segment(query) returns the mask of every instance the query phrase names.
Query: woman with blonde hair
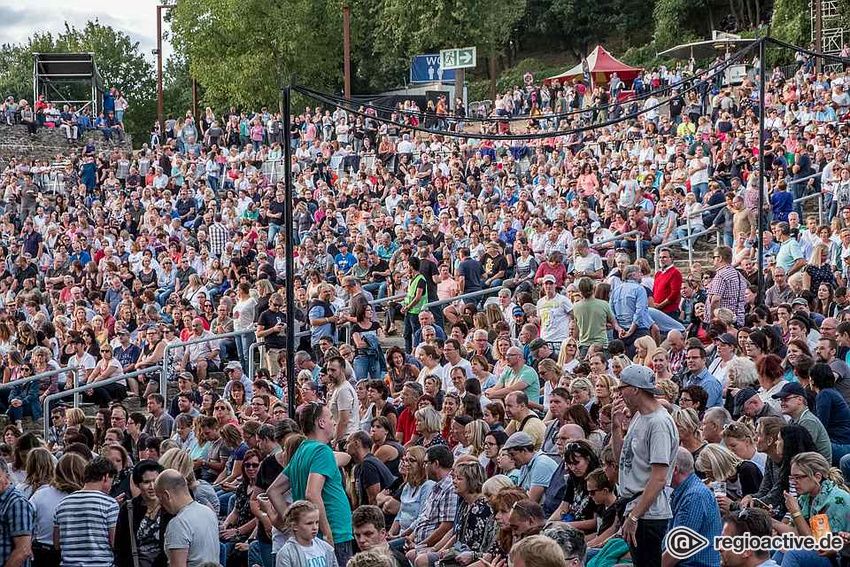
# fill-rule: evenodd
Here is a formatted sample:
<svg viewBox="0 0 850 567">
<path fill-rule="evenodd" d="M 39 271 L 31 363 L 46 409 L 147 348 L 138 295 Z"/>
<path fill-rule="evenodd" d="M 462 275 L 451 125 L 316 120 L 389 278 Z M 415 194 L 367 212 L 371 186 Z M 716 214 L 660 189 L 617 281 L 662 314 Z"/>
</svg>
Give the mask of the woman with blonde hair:
<svg viewBox="0 0 850 567">
<path fill-rule="evenodd" d="M 484 442 L 485 438 L 490 431 L 489 425 L 482 419 L 478 419 L 469 423 L 465 426 L 465 430 L 470 449 L 469 454 L 477 458 L 483 468 L 489 460 L 484 454 Z"/>
<path fill-rule="evenodd" d="M 756 493 L 760 486 L 763 474 L 755 463 L 743 460 L 729 449 L 719 444 L 711 443 L 703 448 L 695 462 L 695 469 L 704 475 L 705 480 L 711 483 L 716 482 L 725 483 L 725 494 L 720 495 L 715 490 L 715 496 L 722 511 L 726 513 L 733 502 L 738 502 L 744 496 Z"/>
<path fill-rule="evenodd" d="M 633 363 L 647 366 L 651 366 L 651 358 L 657 347 L 656 342 L 649 336 L 644 336 L 635 340 L 634 345 L 636 350 L 636 354 L 633 358 Z"/>
<path fill-rule="evenodd" d="M 576 338 L 571 337 L 562 342 L 562 343 L 557 363 L 560 365 L 564 372 L 572 372 L 580 363 L 578 356 L 578 344 Z"/>
<path fill-rule="evenodd" d="M 822 242 L 818 242 L 812 249 L 811 258 L 804 268 L 802 273 L 803 283 L 803 288 L 810 290 L 818 295 L 820 300 L 820 294 L 819 292 L 821 285 L 826 284 L 829 290 L 835 289 L 836 283 L 832 265 L 828 262 L 828 249 Z M 817 311 L 826 317 L 835 316 L 831 313 L 825 313 Z"/>
<path fill-rule="evenodd" d="M 387 514 L 391 515 L 395 514 L 396 518 L 389 531 L 389 535 L 396 537 L 403 532 L 418 518 L 425 503 L 428 499 L 435 482 L 427 478 L 426 451 L 423 447 L 414 446 L 406 449 L 400 463 L 399 470 L 401 477 L 404 481 L 398 500 L 387 494 L 378 494 L 377 505 Z"/>
<path fill-rule="evenodd" d="M 85 460 L 77 454 L 68 453 L 58 461 L 53 471 L 53 475 L 49 484 L 40 486 L 32 495 L 29 500 L 35 512 L 36 521 L 32 538 L 33 565 L 37 567 L 60 565 L 60 560 L 59 552 L 54 545 L 53 534 L 53 526 L 56 507 L 69 495 L 82 489 L 85 483 L 84 472 L 86 464 Z"/>
<path fill-rule="evenodd" d="M 624 369 L 632 364 L 632 362 L 627 356 L 623 355 L 618 355 L 611 358 L 611 370 L 615 377 L 619 380 L 619 375 Z"/>
<path fill-rule="evenodd" d="M 785 506 L 791 517 L 792 526 L 773 519 L 773 529 L 780 534 L 794 532 L 798 535 L 807 536 L 814 535 L 810 522 L 818 515 L 826 515 L 825 521 L 820 523 L 833 533 L 846 532 L 850 527 L 850 517 L 847 513 L 847 504 L 850 500 L 850 494 L 838 469 L 831 468 L 829 462 L 817 452 L 802 452 L 791 459 L 790 477 L 796 486 L 797 497 L 785 491 Z M 830 567 L 835 564 L 836 551 L 823 552 L 804 550 L 795 550 L 784 552 L 776 552 L 772 559 L 783 565 L 805 565 L 809 567 Z"/>
<path fill-rule="evenodd" d="M 679 433 L 680 446 L 688 450 L 693 455 L 695 462 L 698 458 L 700 453 L 708 443 L 702 440 L 700 427 L 701 423 L 698 413 L 692 408 L 681 408 L 673 411 L 672 417 Z"/>
<path fill-rule="evenodd" d="M 419 436 L 413 443 L 426 449 L 438 445 L 449 445 L 441 434 L 442 428 L 442 422 L 440 413 L 432 407 L 426 406 L 418 410 L 414 413 L 416 432 Z"/>
<path fill-rule="evenodd" d="M 732 393 L 737 393 L 737 390 L 749 387 L 759 388 L 758 383 L 758 373 L 755 363 L 749 358 L 742 356 L 735 356 L 727 365 L 727 369 L 726 373 Z"/>
<path fill-rule="evenodd" d="M 753 462 L 763 474 L 765 469 L 767 457 L 766 453 L 759 452 L 756 445 L 756 434 L 751 426 L 742 422 L 734 421 L 723 427 L 722 436 L 725 446 L 742 460 Z"/>
<path fill-rule="evenodd" d="M 169 449 L 160 458 L 158 463 L 166 469 L 173 469 L 180 473 L 185 479 L 195 501 L 208 507 L 218 515 L 220 507 L 220 501 L 212 485 L 203 480 L 198 480 L 195 475 L 193 462 L 187 451 L 180 449 Z"/>
<path fill-rule="evenodd" d="M 84 411 L 80 408 L 68 408 L 66 411 L 66 427 L 77 427 L 80 433 L 87 439 L 89 448 L 93 448 L 95 445 L 95 438 L 94 434 L 89 427 L 85 424 L 86 418 Z"/>
<path fill-rule="evenodd" d="M 492 353 L 495 360 L 493 368 L 493 375 L 499 378 L 509 366 L 507 358 L 507 352 L 510 347 L 513 346 L 511 340 L 506 337 L 497 337 L 494 342 L 494 348 L 492 349 Z"/>
</svg>

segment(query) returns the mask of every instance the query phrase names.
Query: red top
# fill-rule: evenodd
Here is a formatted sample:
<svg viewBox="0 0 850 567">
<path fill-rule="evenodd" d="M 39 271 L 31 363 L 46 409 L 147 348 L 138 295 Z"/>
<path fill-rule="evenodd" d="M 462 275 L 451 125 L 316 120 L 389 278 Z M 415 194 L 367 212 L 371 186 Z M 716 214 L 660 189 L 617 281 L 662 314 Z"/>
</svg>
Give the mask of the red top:
<svg viewBox="0 0 850 567">
<path fill-rule="evenodd" d="M 399 416 L 397 423 L 397 436 L 400 436 L 400 442 L 403 444 L 407 444 L 415 434 L 416 428 L 415 418 L 412 412 L 406 406 Z"/>
<path fill-rule="evenodd" d="M 653 298 L 656 305 L 672 297 L 672 301 L 663 307 L 661 311 L 668 313 L 678 310 L 681 299 L 681 290 L 683 278 L 679 270 L 675 266 L 671 266 L 665 270 L 656 272 L 653 289 Z"/>
</svg>

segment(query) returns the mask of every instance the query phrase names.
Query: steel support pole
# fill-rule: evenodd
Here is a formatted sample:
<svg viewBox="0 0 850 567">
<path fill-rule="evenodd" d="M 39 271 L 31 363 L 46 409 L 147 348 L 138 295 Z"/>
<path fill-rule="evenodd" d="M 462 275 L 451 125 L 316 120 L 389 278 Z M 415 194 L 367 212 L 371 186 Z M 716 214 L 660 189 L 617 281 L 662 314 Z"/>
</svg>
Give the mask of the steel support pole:
<svg viewBox="0 0 850 567">
<path fill-rule="evenodd" d="M 758 139 L 759 147 L 759 154 L 758 158 L 759 168 L 758 191 L 759 189 L 758 210 L 758 282 L 757 305 L 763 304 L 765 291 L 764 264 L 764 249 L 763 238 L 765 222 L 764 213 L 765 169 L 764 153 L 765 149 L 765 97 L 765 44 L 766 40 L 762 38 L 759 44 L 759 135 Z"/>
<path fill-rule="evenodd" d="M 343 34 L 344 78 L 344 95 L 346 99 L 351 99 L 351 74 L 350 51 L 351 40 L 350 39 L 350 6 L 346 3 L 343 7 Z"/>
<path fill-rule="evenodd" d="M 286 265 L 285 283 L 286 289 L 286 326 L 287 330 L 286 341 L 286 373 L 289 417 L 295 419 L 295 350 L 296 342 L 294 293 L 293 278 L 295 273 L 294 260 L 293 221 L 293 201 L 294 197 L 291 162 L 292 158 L 291 135 L 291 88 L 288 84 L 283 90 L 283 109 L 284 147 L 284 177 L 286 196 L 284 214 Z"/>
<path fill-rule="evenodd" d="M 163 74 L 162 45 L 162 5 L 157 5 L 156 9 L 157 19 L 156 25 L 157 35 L 157 116 L 160 131 L 159 133 L 160 141 L 161 145 L 165 140 L 164 120 Z"/>
</svg>

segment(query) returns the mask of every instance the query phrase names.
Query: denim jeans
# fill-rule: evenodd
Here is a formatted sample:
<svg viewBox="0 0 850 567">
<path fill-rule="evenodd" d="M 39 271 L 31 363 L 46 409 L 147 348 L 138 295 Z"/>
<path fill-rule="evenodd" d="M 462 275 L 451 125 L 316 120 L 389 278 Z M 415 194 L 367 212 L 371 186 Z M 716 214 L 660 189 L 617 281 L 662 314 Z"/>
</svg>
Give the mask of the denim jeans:
<svg viewBox="0 0 850 567">
<path fill-rule="evenodd" d="M 374 379 L 380 379 L 382 374 L 380 369 L 380 365 L 378 357 L 374 355 L 356 355 L 353 362 L 353 367 L 356 381 L 360 381 L 367 378 Z"/>
<path fill-rule="evenodd" d="M 161 306 L 165 306 L 169 298 L 174 291 L 174 286 L 169 286 L 167 287 L 158 289 L 156 293 L 156 302 Z"/>
<path fill-rule="evenodd" d="M 408 353 L 412 352 L 413 341 L 413 337 L 420 327 L 418 316 L 418 314 L 413 314 L 407 311 L 404 318 L 404 332 L 403 334 L 405 342 L 405 349 Z"/>
<path fill-rule="evenodd" d="M 339 567 L 345 567 L 353 555 L 353 540 L 340 543 L 335 543 L 334 550 Z"/>
<path fill-rule="evenodd" d="M 775 552 L 771 558 L 782 567 L 834 567 L 832 562 L 826 557 L 821 556 L 816 551 L 798 550 L 783 552 Z"/>
<path fill-rule="evenodd" d="M 275 243 L 275 239 L 277 234 L 284 231 L 284 226 L 278 224 L 270 223 L 268 230 L 268 241 L 272 247 Z"/>
<path fill-rule="evenodd" d="M 259 565 L 263 567 L 275 567 L 275 562 L 271 552 L 272 548 L 271 544 L 258 541 L 252 541 L 249 547 L 248 556 L 248 565 L 252 567 L 255 565 Z"/>
<path fill-rule="evenodd" d="M 379 300 L 386 296 L 386 282 L 371 282 L 363 285 L 363 289 L 367 291 Z"/>
<path fill-rule="evenodd" d="M 699 183 L 691 186 L 691 191 L 696 195 L 697 201 L 701 202 L 704 195 L 708 192 L 709 184 L 707 183 Z"/>
<path fill-rule="evenodd" d="M 254 333 L 252 332 L 243 334 L 235 338 L 237 351 L 240 363 L 245 371 L 249 368 L 249 362 L 248 355 L 251 345 L 256 341 Z"/>
</svg>

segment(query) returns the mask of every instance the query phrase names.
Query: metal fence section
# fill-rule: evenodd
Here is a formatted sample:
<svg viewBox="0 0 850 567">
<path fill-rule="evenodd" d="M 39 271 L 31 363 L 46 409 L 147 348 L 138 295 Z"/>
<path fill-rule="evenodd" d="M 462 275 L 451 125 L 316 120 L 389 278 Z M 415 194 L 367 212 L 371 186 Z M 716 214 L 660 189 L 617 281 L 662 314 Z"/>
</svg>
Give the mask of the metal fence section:
<svg viewBox="0 0 850 567">
<path fill-rule="evenodd" d="M 625 237 L 633 235 L 639 235 L 635 242 L 637 256 L 638 258 L 642 257 L 643 242 L 641 238 L 639 237 L 640 231 L 636 230 L 632 230 L 622 234 L 596 242 L 590 243 L 589 248 L 596 248 L 605 244 L 614 243 L 625 239 Z"/>
<path fill-rule="evenodd" d="M 46 396 L 42 403 L 43 407 L 43 417 L 44 427 L 43 432 L 45 441 L 49 436 L 49 429 L 50 425 L 49 412 L 49 407 L 51 402 L 73 395 L 75 399 L 83 392 L 90 389 L 94 389 L 109 385 L 134 377 L 151 372 L 151 368 L 145 369 L 136 371 L 116 376 L 90 384 L 86 384 L 67 390 Z"/>
<path fill-rule="evenodd" d="M 718 241 L 718 247 L 720 243 L 720 227 L 712 227 L 701 232 L 691 235 L 665 242 L 656 246 L 654 253 L 654 265 L 656 270 L 659 270 L 659 264 L 658 255 L 661 250 L 670 248 L 672 245 L 696 239 L 703 236 L 711 234 L 713 232 L 717 233 Z M 689 261 L 692 265 L 692 256 L 691 252 L 693 245 L 689 246 Z"/>
<path fill-rule="evenodd" d="M 497 293 L 502 289 L 502 286 L 488 288 L 454 297 L 427 303 L 423 307 L 423 309 L 429 309 L 433 307 L 437 307 L 457 301 L 474 298 Z"/>
<path fill-rule="evenodd" d="M 256 332 L 253 326 L 251 328 L 217 335 L 206 336 L 177 343 L 166 345 L 164 352 L 160 371 L 159 392 L 167 402 L 167 385 L 169 370 L 170 353 L 177 348 L 184 348 L 192 345 L 238 337 L 247 334 Z M 151 369 L 146 369 L 143 373 L 147 373 Z"/>
</svg>

